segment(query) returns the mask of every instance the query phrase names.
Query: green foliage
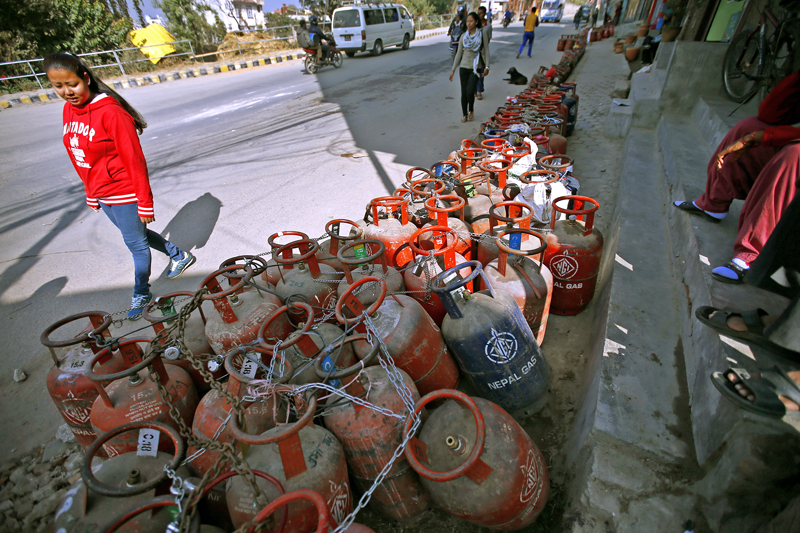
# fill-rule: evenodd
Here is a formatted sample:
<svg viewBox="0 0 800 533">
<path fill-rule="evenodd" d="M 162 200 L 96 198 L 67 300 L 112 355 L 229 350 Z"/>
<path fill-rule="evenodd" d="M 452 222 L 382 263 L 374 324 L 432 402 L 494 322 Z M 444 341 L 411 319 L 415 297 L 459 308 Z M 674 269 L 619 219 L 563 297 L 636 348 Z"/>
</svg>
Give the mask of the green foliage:
<svg viewBox="0 0 800 533">
<path fill-rule="evenodd" d="M 208 24 L 204 12 L 214 12 L 209 5 L 188 0 L 156 0 L 152 3 L 164 12 L 169 31 L 179 40 L 189 40 L 197 48 L 201 48 L 206 42 L 219 42 L 224 36 L 224 26 L 219 19 L 215 16 L 215 24 Z"/>
<path fill-rule="evenodd" d="M 322 16 L 326 15 L 331 16 L 334 10 L 342 5 L 339 0 L 301 0 L 301 8 L 310 10 L 313 15 Z"/>
<path fill-rule="evenodd" d="M 298 21 L 287 15 L 279 13 L 272 13 L 264 12 L 265 26 L 268 27 L 273 27 L 290 26 L 297 25 L 297 22 Z"/>
</svg>

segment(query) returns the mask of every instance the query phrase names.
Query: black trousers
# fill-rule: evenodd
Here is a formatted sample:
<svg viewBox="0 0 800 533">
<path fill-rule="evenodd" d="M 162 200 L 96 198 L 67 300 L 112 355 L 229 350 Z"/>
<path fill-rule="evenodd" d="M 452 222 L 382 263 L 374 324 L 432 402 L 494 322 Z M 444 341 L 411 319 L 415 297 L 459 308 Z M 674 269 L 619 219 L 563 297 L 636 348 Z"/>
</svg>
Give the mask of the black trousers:
<svg viewBox="0 0 800 533">
<path fill-rule="evenodd" d="M 467 116 L 469 112 L 474 112 L 474 107 L 475 95 L 476 89 L 479 79 L 472 69 L 466 68 L 460 68 L 459 72 L 461 84 L 461 99 L 462 115 Z"/>
</svg>

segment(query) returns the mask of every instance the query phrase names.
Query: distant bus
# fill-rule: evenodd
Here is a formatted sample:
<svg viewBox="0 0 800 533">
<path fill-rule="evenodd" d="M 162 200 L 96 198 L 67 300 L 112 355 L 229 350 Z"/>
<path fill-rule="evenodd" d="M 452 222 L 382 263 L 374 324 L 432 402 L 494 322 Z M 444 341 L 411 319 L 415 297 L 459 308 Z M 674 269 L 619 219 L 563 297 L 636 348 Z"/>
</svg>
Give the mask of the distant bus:
<svg viewBox="0 0 800 533">
<path fill-rule="evenodd" d="M 543 0 L 539 16 L 541 22 L 560 22 L 563 16 L 564 6 L 563 0 Z"/>
</svg>

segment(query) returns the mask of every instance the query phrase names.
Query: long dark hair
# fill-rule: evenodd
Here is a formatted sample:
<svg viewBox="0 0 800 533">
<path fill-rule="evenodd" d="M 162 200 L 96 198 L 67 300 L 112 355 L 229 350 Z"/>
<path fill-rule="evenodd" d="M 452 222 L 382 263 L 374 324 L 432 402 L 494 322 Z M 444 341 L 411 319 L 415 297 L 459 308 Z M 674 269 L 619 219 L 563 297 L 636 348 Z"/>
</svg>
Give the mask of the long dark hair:
<svg viewBox="0 0 800 533">
<path fill-rule="evenodd" d="M 475 12 L 471 12 L 466 16 L 470 17 L 474 17 L 473 18 L 476 22 L 476 28 L 480 29 L 482 25 L 481 19 L 479 15 Z"/>
<path fill-rule="evenodd" d="M 147 126 L 147 124 L 143 116 L 115 91 L 96 77 L 89 66 L 80 58 L 69 53 L 60 52 L 47 55 L 44 59 L 44 68 L 45 72 L 53 69 L 70 71 L 76 74 L 79 78 L 83 79 L 84 75 L 88 75 L 89 81 L 89 88 L 94 94 L 104 93 L 114 98 L 130 115 L 134 120 L 137 131 L 140 135 Z"/>
</svg>

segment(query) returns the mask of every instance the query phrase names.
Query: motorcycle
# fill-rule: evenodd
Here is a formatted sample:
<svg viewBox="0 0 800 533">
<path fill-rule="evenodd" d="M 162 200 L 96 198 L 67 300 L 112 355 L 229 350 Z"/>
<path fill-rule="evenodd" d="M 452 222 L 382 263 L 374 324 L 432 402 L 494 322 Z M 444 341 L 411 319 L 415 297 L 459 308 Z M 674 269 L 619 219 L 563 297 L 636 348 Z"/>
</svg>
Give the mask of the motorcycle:
<svg viewBox="0 0 800 533">
<path fill-rule="evenodd" d="M 509 17 L 504 17 L 502 24 L 503 28 L 507 28 L 509 25 L 511 21 L 511 18 Z"/>
<path fill-rule="evenodd" d="M 336 68 L 340 68 L 343 63 L 343 54 L 337 47 L 332 35 L 330 36 L 326 36 L 326 40 L 331 49 L 327 58 L 321 61 L 318 60 L 316 51 L 304 47 L 303 50 L 306 54 L 305 61 L 305 69 L 310 74 L 315 74 L 321 67 L 333 65 Z"/>
</svg>

